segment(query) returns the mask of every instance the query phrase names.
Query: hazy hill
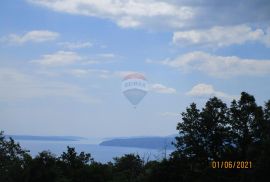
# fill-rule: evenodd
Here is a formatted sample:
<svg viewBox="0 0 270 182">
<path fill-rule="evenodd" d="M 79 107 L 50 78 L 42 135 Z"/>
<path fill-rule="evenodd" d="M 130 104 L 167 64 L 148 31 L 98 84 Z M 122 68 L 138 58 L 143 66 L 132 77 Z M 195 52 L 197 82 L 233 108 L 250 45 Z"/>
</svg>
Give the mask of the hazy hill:
<svg viewBox="0 0 270 182">
<path fill-rule="evenodd" d="M 40 136 L 24 135 L 8 135 L 5 137 L 10 137 L 14 139 L 15 140 L 29 140 L 46 141 L 78 141 L 83 139 L 85 138 L 74 136 Z"/>
<path fill-rule="evenodd" d="M 167 137 L 145 137 L 127 138 L 118 138 L 104 141 L 100 143 L 100 145 L 105 146 L 109 146 L 128 147 L 144 148 L 151 149 L 174 149 L 174 147 L 172 144 L 172 143 L 175 139 L 174 140 L 174 136 L 169 136 Z"/>
</svg>

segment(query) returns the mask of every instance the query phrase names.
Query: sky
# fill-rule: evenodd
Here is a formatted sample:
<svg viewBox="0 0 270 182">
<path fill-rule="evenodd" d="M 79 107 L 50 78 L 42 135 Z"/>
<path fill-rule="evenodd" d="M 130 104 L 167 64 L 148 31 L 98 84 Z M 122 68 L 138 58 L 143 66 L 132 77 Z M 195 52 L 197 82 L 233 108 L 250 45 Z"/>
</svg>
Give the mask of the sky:
<svg viewBox="0 0 270 182">
<path fill-rule="evenodd" d="M 0 5 L 0 129 L 9 134 L 48 135 L 66 135 L 100 137 L 133 136 L 164 136 L 176 133 L 176 124 L 181 121 L 181 113 L 194 101 L 200 108 L 210 97 L 217 96 L 229 105 L 233 99 L 238 99 L 241 92 L 245 91 L 255 96 L 258 104 L 263 105 L 270 97 L 270 0 L 229 0 L 225 1 L 207 0 L 74 0 L 1 0 Z M 148 81 L 148 93 L 135 109 L 120 90 L 123 77 L 134 72 L 142 73 Z"/>
</svg>

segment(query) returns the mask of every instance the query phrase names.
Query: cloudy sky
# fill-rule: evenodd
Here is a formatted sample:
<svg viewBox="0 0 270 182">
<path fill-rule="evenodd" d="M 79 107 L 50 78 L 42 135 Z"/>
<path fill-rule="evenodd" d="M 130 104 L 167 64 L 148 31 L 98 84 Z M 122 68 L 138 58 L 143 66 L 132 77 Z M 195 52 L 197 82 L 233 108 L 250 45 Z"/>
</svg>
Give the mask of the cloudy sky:
<svg viewBox="0 0 270 182">
<path fill-rule="evenodd" d="M 192 102 L 196 102 L 200 107 L 210 96 L 217 96 L 229 104 L 232 99 L 238 98 L 241 91 L 246 91 L 255 96 L 259 104 L 263 104 L 270 96 L 270 0 L 229 0 L 225 1 L 207 0 L 70 0 L 1 0 L 0 5 L 0 129 L 9 134 L 56 135 L 72 135 L 102 137 L 121 136 L 166 135 L 176 133 L 176 123 L 181 120 L 180 114 Z M 149 92 L 135 110 L 121 92 L 121 83 L 123 76 L 133 71 L 143 73 L 149 82 Z"/>
</svg>

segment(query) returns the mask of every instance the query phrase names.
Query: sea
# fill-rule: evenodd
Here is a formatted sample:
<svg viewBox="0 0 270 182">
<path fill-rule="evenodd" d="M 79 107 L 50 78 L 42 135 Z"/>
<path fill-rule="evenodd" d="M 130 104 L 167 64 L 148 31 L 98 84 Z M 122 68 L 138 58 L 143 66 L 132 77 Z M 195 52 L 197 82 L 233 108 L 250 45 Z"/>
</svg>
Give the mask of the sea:
<svg viewBox="0 0 270 182">
<path fill-rule="evenodd" d="M 168 157 L 172 150 L 156 149 L 135 148 L 131 147 L 124 147 L 106 146 L 102 146 L 98 144 L 94 144 L 86 140 L 84 141 L 47 141 L 27 140 L 15 140 L 20 144 L 23 149 L 29 150 L 30 155 L 34 157 L 43 151 L 49 151 L 59 157 L 63 152 L 67 151 L 67 146 L 75 148 L 77 153 L 83 152 L 90 153 L 92 158 L 97 162 L 104 163 L 113 162 L 115 157 L 120 157 L 126 154 L 136 154 L 140 156 L 144 161 L 159 160 L 164 159 L 162 158 Z"/>
</svg>

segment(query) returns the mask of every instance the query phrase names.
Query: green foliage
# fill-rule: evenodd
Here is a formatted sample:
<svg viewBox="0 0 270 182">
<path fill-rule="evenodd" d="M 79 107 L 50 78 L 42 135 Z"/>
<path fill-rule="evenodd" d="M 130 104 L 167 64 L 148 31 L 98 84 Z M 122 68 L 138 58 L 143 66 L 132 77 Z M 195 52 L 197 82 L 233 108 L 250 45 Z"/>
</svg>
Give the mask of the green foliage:
<svg viewBox="0 0 270 182">
<path fill-rule="evenodd" d="M 70 147 L 58 157 L 48 151 L 43 151 L 33 158 L 12 139 L 5 139 L 3 132 L 0 132 L 0 182 L 182 182 L 217 181 L 221 182 L 234 181 L 250 182 L 265 181 L 269 181 L 270 177 L 270 99 L 263 107 L 257 105 L 254 97 L 247 93 L 243 92 L 240 99 L 232 101 L 229 107 L 219 99 L 215 97 L 208 100 L 203 108 L 198 109 L 194 102 L 182 114 L 182 119 L 177 126 L 179 133 L 174 144 L 176 149 L 168 158 L 161 161 L 145 161 L 135 154 L 127 154 L 119 158 L 114 158 L 113 163 L 102 164 L 94 161 L 90 154 L 82 152 L 78 154 L 75 149 Z M 211 161 L 247 161 L 252 161 L 252 169 L 212 169 L 210 165 Z"/>
<path fill-rule="evenodd" d="M 31 162 L 28 169 L 29 173 L 27 181 L 32 182 L 38 181 L 41 182 L 49 182 L 47 181 L 53 182 L 58 180 L 58 175 L 60 172 L 60 170 L 58 166 L 57 165 L 57 159 L 53 154 L 48 151 L 44 151 L 40 153 L 31 161 Z"/>
<path fill-rule="evenodd" d="M 172 155 L 171 161 L 179 158 L 187 163 L 188 169 L 184 173 L 191 174 L 195 178 L 183 181 L 199 181 L 202 179 L 207 179 L 207 181 L 229 181 L 233 180 L 248 181 L 254 181 L 267 177 L 269 180 L 269 173 L 265 171 L 269 168 L 270 161 L 268 157 L 270 153 L 269 138 L 270 133 L 269 120 L 269 109 L 270 102 L 266 102 L 265 109 L 257 105 L 253 96 L 242 91 L 239 101 L 233 100 L 229 109 L 222 101 L 215 97 L 210 99 L 202 110 L 197 109 L 196 104 L 192 103 L 182 114 L 182 122 L 178 123 L 177 128 L 179 135 L 176 139 L 175 145 L 177 149 Z M 252 161 L 254 169 L 244 169 L 232 170 L 224 169 L 212 169 L 210 166 L 211 161 Z M 253 177 L 258 175 L 258 178 Z"/>
<path fill-rule="evenodd" d="M 137 178 L 143 171 L 143 162 L 138 155 L 131 154 L 127 154 L 120 158 L 115 158 L 114 171 L 114 180 L 117 181 L 133 182 L 138 181 Z"/>
<path fill-rule="evenodd" d="M 19 181 L 20 181 L 20 179 L 24 178 L 25 173 L 25 169 L 26 169 L 28 164 L 31 159 L 31 158 L 27 151 L 22 149 L 21 148 L 19 144 L 15 142 L 12 138 L 6 139 L 4 136 L 3 132 L 0 132 L 0 181 L 6 182 Z"/>
</svg>

